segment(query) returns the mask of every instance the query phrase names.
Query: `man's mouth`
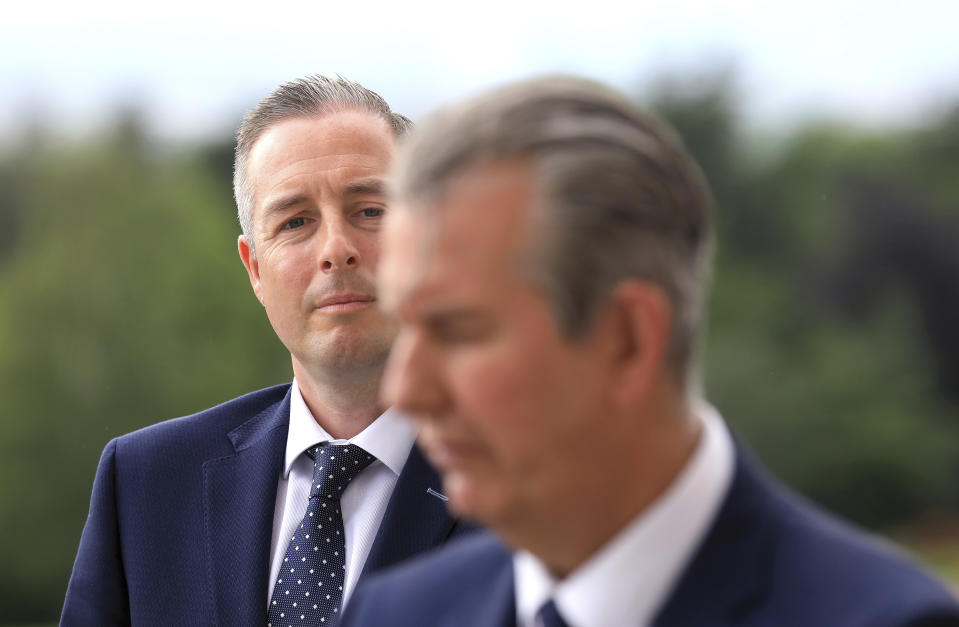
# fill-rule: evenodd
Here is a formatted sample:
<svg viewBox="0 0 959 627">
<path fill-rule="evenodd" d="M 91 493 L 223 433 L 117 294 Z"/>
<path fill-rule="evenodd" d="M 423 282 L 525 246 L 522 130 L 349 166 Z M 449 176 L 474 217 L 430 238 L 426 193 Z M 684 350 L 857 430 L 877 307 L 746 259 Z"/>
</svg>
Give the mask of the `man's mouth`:
<svg viewBox="0 0 959 627">
<path fill-rule="evenodd" d="M 466 465 L 475 460 L 478 454 L 476 447 L 465 442 L 436 438 L 425 437 L 421 436 L 421 443 L 427 457 L 436 468 L 442 471 L 446 471 Z"/>
<path fill-rule="evenodd" d="M 353 311 L 365 308 L 369 306 L 375 302 L 375 297 L 369 294 L 357 293 L 343 293 L 327 296 L 317 305 L 317 309 L 325 312 L 334 313 L 340 313 Z"/>
</svg>

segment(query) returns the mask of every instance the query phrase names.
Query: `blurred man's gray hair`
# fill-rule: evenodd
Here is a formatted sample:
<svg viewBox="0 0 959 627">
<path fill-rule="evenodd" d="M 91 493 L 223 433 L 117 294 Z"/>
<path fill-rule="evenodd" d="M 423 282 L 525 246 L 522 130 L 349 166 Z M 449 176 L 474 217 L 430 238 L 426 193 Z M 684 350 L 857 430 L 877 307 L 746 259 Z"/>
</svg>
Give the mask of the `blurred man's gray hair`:
<svg viewBox="0 0 959 627">
<path fill-rule="evenodd" d="M 620 93 L 592 81 L 564 76 L 552 76 L 517 83 L 488 92 L 437 112 L 417 128 L 401 149 L 392 176 L 392 195 L 410 209 L 435 207 L 441 193 L 456 176 L 480 163 L 513 158 L 528 159 L 532 165 L 539 199 L 536 216 L 544 234 L 533 243 L 532 262 L 523 264 L 523 271 L 551 302 L 561 327 L 570 337 L 585 334 L 597 312 L 619 282 L 634 276 L 657 284 L 669 297 L 674 312 L 668 359 L 682 382 L 692 383 L 711 254 L 710 216 L 712 203 L 708 186 L 699 168 L 672 129 Z"/>
<path fill-rule="evenodd" d="M 334 78 L 318 75 L 312 75 L 280 85 L 245 116 L 238 132 L 235 153 L 233 185 L 239 223 L 249 241 L 250 247 L 254 251 L 252 216 L 255 199 L 247 168 L 250 153 L 257 140 L 272 126 L 287 119 L 320 117 L 332 113 L 346 111 L 367 112 L 388 122 L 398 138 L 405 135 L 412 126 L 411 120 L 404 116 L 393 112 L 387 102 L 378 94 L 353 81 L 338 76 Z"/>
</svg>

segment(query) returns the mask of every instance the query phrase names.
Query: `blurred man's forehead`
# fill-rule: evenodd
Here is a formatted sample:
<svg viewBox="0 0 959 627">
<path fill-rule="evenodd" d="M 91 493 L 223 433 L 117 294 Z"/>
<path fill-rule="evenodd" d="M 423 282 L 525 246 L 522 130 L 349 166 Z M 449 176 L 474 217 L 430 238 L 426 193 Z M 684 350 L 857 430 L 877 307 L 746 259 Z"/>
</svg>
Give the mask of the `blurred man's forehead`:
<svg viewBox="0 0 959 627">
<path fill-rule="evenodd" d="M 384 235 L 384 260 L 380 272 L 387 307 L 395 307 L 412 298 L 419 302 L 426 300 L 452 300 L 458 296 L 466 299 L 516 274 L 517 260 L 528 245 L 529 218 L 534 196 L 529 168 L 525 162 L 502 161 L 469 168 L 449 183 L 439 195 L 422 206 L 408 206 L 400 203 L 388 220 Z"/>
</svg>

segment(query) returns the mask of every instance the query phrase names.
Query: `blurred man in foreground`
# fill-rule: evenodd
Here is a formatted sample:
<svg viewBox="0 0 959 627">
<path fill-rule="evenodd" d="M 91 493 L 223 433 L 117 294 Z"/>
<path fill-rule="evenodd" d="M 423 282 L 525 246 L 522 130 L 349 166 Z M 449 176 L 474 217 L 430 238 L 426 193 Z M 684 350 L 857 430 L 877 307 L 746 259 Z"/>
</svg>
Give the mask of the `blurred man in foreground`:
<svg viewBox="0 0 959 627">
<path fill-rule="evenodd" d="M 348 625 L 693 626 L 715 625 L 816 626 L 959 625 L 959 607 L 942 586 L 904 559 L 804 502 L 762 472 L 730 434 L 721 417 L 698 396 L 696 359 L 710 260 L 710 196 L 699 170 L 670 129 L 617 93 L 588 81 L 555 77 L 514 84 L 442 111 L 420 128 L 405 145 L 396 168 L 394 211 L 385 228 L 384 261 L 379 270 L 381 301 L 402 323 L 384 379 L 385 398 L 415 416 L 426 455 L 441 470 L 451 509 L 495 530 L 369 581 L 356 595 L 345 620 Z"/>
<path fill-rule="evenodd" d="M 314 76 L 280 86 L 248 114 L 238 134 L 234 186 L 242 232 L 238 241 L 239 254 L 275 332 L 291 353 L 294 382 L 254 392 L 195 415 L 155 425 L 111 441 L 103 453 L 61 620 L 63 625 L 329 625 L 336 622 L 359 577 L 446 541 L 456 526 L 443 504 L 438 477 L 414 446 L 413 426 L 378 401 L 378 387 L 396 325 L 379 310 L 373 278 L 379 255 L 379 228 L 385 212 L 384 179 L 398 138 L 409 130 L 410 120 L 393 112 L 380 96 L 351 81 Z"/>
</svg>

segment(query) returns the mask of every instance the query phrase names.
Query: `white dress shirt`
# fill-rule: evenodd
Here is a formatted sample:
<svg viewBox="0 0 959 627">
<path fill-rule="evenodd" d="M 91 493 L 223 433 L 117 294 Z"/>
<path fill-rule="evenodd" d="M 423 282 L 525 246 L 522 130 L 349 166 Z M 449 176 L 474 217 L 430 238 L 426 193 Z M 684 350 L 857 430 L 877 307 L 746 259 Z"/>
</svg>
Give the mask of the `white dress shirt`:
<svg viewBox="0 0 959 627">
<path fill-rule="evenodd" d="M 338 444 L 352 443 L 372 454 L 377 459 L 353 479 L 341 495 L 341 509 L 343 517 L 346 549 L 346 569 L 343 596 L 344 607 L 349 598 L 366 561 L 398 477 L 407 459 L 415 439 L 415 428 L 398 412 L 389 408 L 363 431 L 349 440 L 335 440 L 316 422 L 306 404 L 294 379 L 291 390 L 290 420 L 283 475 L 278 480 L 271 547 L 271 567 L 267 600 L 268 604 L 291 537 L 305 514 L 312 484 L 313 461 L 303 452 L 316 444 L 329 441 Z"/>
<path fill-rule="evenodd" d="M 689 461 L 665 492 L 583 564 L 563 580 L 557 581 L 538 558 L 523 550 L 513 554 L 518 627 L 538 627 L 535 613 L 551 597 L 565 620 L 571 627 L 607 627 L 611 625 L 645 626 L 650 623 L 671 592 L 685 566 L 692 557 L 718 512 L 728 490 L 733 474 L 735 453 L 730 434 L 718 413 L 710 406 L 703 404 L 695 409 L 702 426 L 700 441 Z"/>
</svg>

